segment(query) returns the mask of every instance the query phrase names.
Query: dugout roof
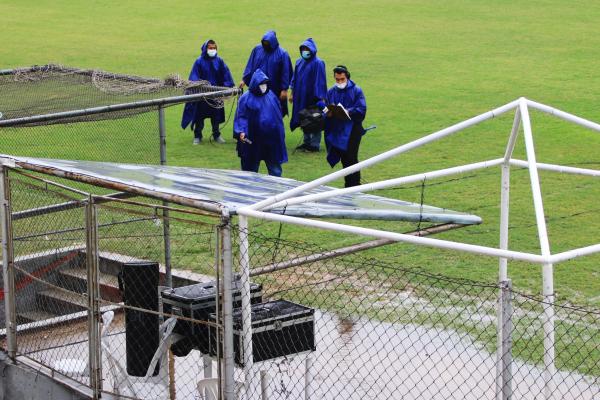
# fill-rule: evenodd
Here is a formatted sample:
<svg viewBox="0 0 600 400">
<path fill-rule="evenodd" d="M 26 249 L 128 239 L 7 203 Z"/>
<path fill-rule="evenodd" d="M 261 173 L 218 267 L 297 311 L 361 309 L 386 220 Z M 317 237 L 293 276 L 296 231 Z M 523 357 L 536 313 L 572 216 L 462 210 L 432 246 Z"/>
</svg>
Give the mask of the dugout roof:
<svg viewBox="0 0 600 400">
<path fill-rule="evenodd" d="M 235 214 L 238 208 L 250 205 L 303 184 L 303 182 L 287 178 L 279 178 L 261 174 L 241 171 L 153 165 L 123 164 L 99 162 L 29 158 L 25 157 L 1 156 L 13 161 L 18 165 L 34 167 L 49 173 L 60 172 L 57 176 L 66 176 L 75 180 L 79 177 L 90 177 L 98 186 L 111 187 L 118 183 L 122 187 L 139 188 L 147 192 L 168 194 L 173 196 L 220 205 L 228 210 L 230 214 Z M 380 220 L 443 223 L 453 223 L 467 225 L 482 223 L 480 217 L 447 209 L 360 193 L 342 195 L 326 200 L 270 210 L 271 212 L 292 216 L 322 218 L 335 218 L 363 220 Z M 304 194 L 317 193 L 333 189 L 326 186 L 320 186 Z"/>
</svg>

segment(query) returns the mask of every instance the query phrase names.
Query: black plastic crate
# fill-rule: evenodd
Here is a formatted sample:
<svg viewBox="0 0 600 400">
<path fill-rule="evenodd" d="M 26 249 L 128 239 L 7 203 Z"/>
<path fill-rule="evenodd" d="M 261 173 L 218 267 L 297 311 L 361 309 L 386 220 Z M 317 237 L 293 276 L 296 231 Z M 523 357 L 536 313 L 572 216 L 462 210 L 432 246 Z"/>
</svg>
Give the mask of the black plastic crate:
<svg viewBox="0 0 600 400">
<path fill-rule="evenodd" d="M 211 314 L 216 313 L 216 297 L 217 289 L 215 280 L 210 282 L 202 283 L 163 290 L 161 294 L 163 305 L 163 311 L 166 313 L 202 321 L 208 321 Z M 178 320 L 174 329 L 175 332 L 185 337 L 185 339 L 175 344 L 173 350 L 175 354 L 180 356 L 185 355 L 194 347 L 204 354 L 209 352 L 208 328 L 205 324 L 182 320 Z M 241 281 L 235 281 L 232 286 L 233 307 L 241 307 Z M 251 283 L 251 304 L 260 303 L 262 299 L 262 285 Z"/>
<path fill-rule="evenodd" d="M 252 331 L 253 361 L 257 362 L 284 356 L 296 354 L 308 351 L 315 351 L 314 309 L 298 304 L 284 300 L 275 300 L 264 303 L 252 305 L 251 309 Z M 240 366 L 244 366 L 243 355 L 243 340 L 242 311 L 238 307 L 233 313 L 234 337 L 234 355 L 235 363 Z M 217 351 L 216 329 L 210 325 L 210 356 L 216 356 Z M 210 320 L 216 323 L 216 315 L 211 313 Z"/>
</svg>

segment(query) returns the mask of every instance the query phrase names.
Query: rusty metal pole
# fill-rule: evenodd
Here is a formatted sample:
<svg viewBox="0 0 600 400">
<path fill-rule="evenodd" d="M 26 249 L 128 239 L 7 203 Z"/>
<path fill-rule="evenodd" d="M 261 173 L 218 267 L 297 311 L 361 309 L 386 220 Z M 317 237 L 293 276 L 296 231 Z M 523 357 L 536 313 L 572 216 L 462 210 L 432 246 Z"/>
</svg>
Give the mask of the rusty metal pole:
<svg viewBox="0 0 600 400">
<path fill-rule="evenodd" d="M 96 207 L 93 201 L 93 196 L 90 195 L 85 209 L 86 235 L 86 257 L 88 304 L 88 328 L 89 362 L 90 386 L 93 392 L 93 399 L 100 399 L 102 388 L 102 365 L 100 325 L 100 309 L 99 305 L 100 299 L 99 276 L 98 243 L 98 231 L 97 212 Z"/>
<path fill-rule="evenodd" d="M 17 339 L 16 335 L 17 331 L 15 298 L 14 259 L 12 232 L 12 212 L 10 190 L 10 183 L 8 175 L 8 170 L 5 166 L 0 166 L 1 171 L 0 188 L 0 196 L 2 224 L 2 257 L 3 263 L 2 268 L 5 299 L 5 321 L 7 344 L 7 351 L 9 358 L 15 361 L 17 352 Z"/>
<path fill-rule="evenodd" d="M 169 287 L 173 287 L 172 280 L 171 257 L 170 228 L 169 212 L 167 209 L 163 209 L 163 228 L 165 271 L 165 285 Z M 166 133 L 165 114 L 163 106 L 159 106 L 158 110 L 159 122 L 160 157 L 160 165 L 166 165 L 167 161 L 166 156 Z M 163 206 L 169 206 L 168 202 L 163 201 Z"/>
</svg>

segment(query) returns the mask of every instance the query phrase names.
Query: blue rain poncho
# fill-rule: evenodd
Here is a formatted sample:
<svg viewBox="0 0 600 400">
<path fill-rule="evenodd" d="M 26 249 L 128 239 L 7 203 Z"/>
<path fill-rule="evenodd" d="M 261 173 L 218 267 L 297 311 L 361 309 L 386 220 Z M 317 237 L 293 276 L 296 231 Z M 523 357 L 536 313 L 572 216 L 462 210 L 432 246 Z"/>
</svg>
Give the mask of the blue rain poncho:
<svg viewBox="0 0 600 400">
<path fill-rule="evenodd" d="M 261 69 L 257 69 L 253 75 L 249 85 L 249 90 L 240 97 L 234 121 L 234 138 L 239 140 L 239 134 L 244 132 L 248 140 L 253 144 L 237 141 L 238 157 L 251 161 L 261 161 L 279 163 L 285 163 L 288 159 L 285 144 L 285 131 L 278 98 L 274 93 L 268 90 L 262 95 L 259 85 L 270 80 Z"/>
<path fill-rule="evenodd" d="M 193 66 L 188 79 L 192 81 L 204 80 L 215 86 L 234 87 L 234 81 L 228 67 L 222 58 L 217 55 L 212 58 L 208 56 L 207 52 L 208 40 L 202 45 L 201 54 L 195 62 Z M 216 117 L 218 123 L 223 123 L 225 119 L 224 109 L 220 108 L 214 108 L 204 101 L 192 103 L 186 103 L 181 122 L 181 128 L 186 129 L 189 124 L 195 121 L 209 118 Z"/>
<path fill-rule="evenodd" d="M 296 62 L 292 78 L 291 85 L 293 96 L 293 106 L 292 115 L 290 121 L 290 127 L 292 131 L 300 126 L 299 112 L 308 106 L 316 104 L 318 100 L 325 99 L 327 90 L 325 66 L 325 62 L 317 57 L 317 47 L 312 38 L 309 38 L 302 43 L 300 47 L 306 46 L 311 52 L 311 57 L 307 60 L 300 57 Z"/>
<path fill-rule="evenodd" d="M 325 141 L 328 153 L 327 160 L 332 167 L 336 165 L 340 160 L 339 156 L 334 152 L 331 151 L 333 147 L 343 151 L 347 150 L 348 143 L 352 129 L 355 124 L 359 124 L 362 130 L 362 122 L 365 118 L 367 109 L 365 97 L 361 88 L 355 84 L 352 80 L 348 79 L 348 84 L 344 89 L 340 89 L 334 86 L 327 91 L 326 104 L 336 104 L 341 103 L 348 112 L 352 120 L 345 120 L 333 118 L 325 118 Z"/>
<path fill-rule="evenodd" d="M 243 74 L 243 80 L 245 84 L 249 86 L 253 74 L 257 69 L 261 69 L 269 78 L 268 88 L 274 93 L 279 100 L 280 91 L 289 89 L 292 72 L 292 67 L 291 60 L 287 51 L 280 46 L 275 31 L 271 31 L 266 32 L 262 39 L 268 41 L 271 47 L 268 52 L 263 48 L 262 44 L 258 44 L 252 51 L 249 58 Z M 284 101 L 280 101 L 281 112 L 284 116 L 288 114 L 287 103 Z"/>
</svg>

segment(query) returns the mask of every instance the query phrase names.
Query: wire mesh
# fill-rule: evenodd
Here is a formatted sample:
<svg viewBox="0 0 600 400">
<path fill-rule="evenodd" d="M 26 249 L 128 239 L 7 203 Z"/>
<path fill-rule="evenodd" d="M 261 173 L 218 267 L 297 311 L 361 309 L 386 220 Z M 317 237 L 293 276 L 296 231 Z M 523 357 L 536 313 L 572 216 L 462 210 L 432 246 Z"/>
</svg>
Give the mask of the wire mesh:
<svg viewBox="0 0 600 400">
<path fill-rule="evenodd" d="M 151 78 L 108 72 L 100 70 L 90 70 L 51 64 L 47 65 L 19 68 L 0 74 L 0 110 L 4 120 L 76 110 L 176 96 L 186 94 L 207 93 L 225 89 L 220 87 L 212 86 L 206 81 L 189 81 L 181 79 L 178 75 L 171 75 L 163 79 Z M 141 107 L 96 114 L 91 114 L 75 117 L 64 118 L 43 122 L 45 124 L 120 118 L 149 111 L 153 108 Z M 210 104 L 215 107 L 222 106 L 222 102 L 214 101 Z"/>
<path fill-rule="evenodd" d="M 270 326 L 255 324 L 255 315 L 261 312 L 255 305 L 252 310 L 253 326 L 252 349 L 255 362 L 248 375 L 238 374 L 239 381 L 249 379 L 247 398 L 290 399 L 310 398 L 329 399 L 388 399 L 392 398 L 429 399 L 496 399 L 497 325 L 499 285 L 450 278 L 356 254 L 312 262 L 290 268 L 290 260 L 306 259 L 308 255 L 326 251 L 318 246 L 249 233 L 249 255 L 251 271 L 269 271 L 251 277 L 251 281 L 263 285 L 263 301 L 290 301 L 314 310 L 314 349 L 310 349 L 313 337 L 305 319 L 286 314 L 272 315 Z M 554 398 L 591 399 L 599 396 L 600 356 L 599 350 L 600 320 L 598 311 L 562 307 L 556 304 L 556 368 L 550 385 Z M 512 291 L 512 309 L 505 318 L 511 320 L 512 358 L 508 385 L 515 398 L 543 398 L 544 389 L 544 365 L 543 302 L 539 298 Z M 278 320 L 287 322 L 288 329 L 282 329 Z M 277 355 L 269 359 L 263 359 L 266 353 Z M 281 357 L 282 350 L 290 353 Z"/>
<path fill-rule="evenodd" d="M 240 254 L 239 227 L 232 227 L 235 274 L 233 285 L 234 397 L 252 399 L 493 399 L 497 398 L 499 285 L 446 277 L 382 259 L 371 252 L 312 258 L 313 253 L 335 254 L 323 245 L 289 239 L 293 231 L 257 225 L 249 233 L 249 253 Z M 212 386 L 220 396 L 223 382 L 222 249 L 219 220 L 188 209 L 170 210 L 167 218 L 161 201 L 138 197 L 126 200 L 94 199 L 97 214 L 98 268 L 97 282 L 100 312 L 94 319 L 101 322 L 101 357 L 102 391 L 125 398 L 210 399 L 207 388 Z M 10 181 L 18 327 L 18 354 L 88 386 L 91 382 L 88 364 L 91 344 L 88 311 L 88 253 L 85 196 L 21 174 L 10 173 Z M 509 370 L 501 363 L 501 388 L 509 388 L 514 398 L 542 398 L 549 387 L 555 398 L 592 399 L 600 397 L 600 311 L 555 303 L 555 369 L 549 386 L 544 381 L 544 301 L 539 297 L 510 289 L 510 309 L 503 309 L 505 322 L 510 321 L 508 352 L 512 355 Z M 244 323 L 242 317 L 240 262 L 247 256 L 251 266 L 252 350 L 244 345 Z M 165 288 L 164 218 L 169 220 L 172 257 L 173 288 Z M 68 202 L 73 206 L 50 212 L 47 207 Z M 244 354 L 251 354 L 252 366 L 244 362 Z M 24 213 L 32 209 L 45 209 L 46 213 Z M 77 189 L 92 192 L 92 187 L 82 186 Z"/>
</svg>

